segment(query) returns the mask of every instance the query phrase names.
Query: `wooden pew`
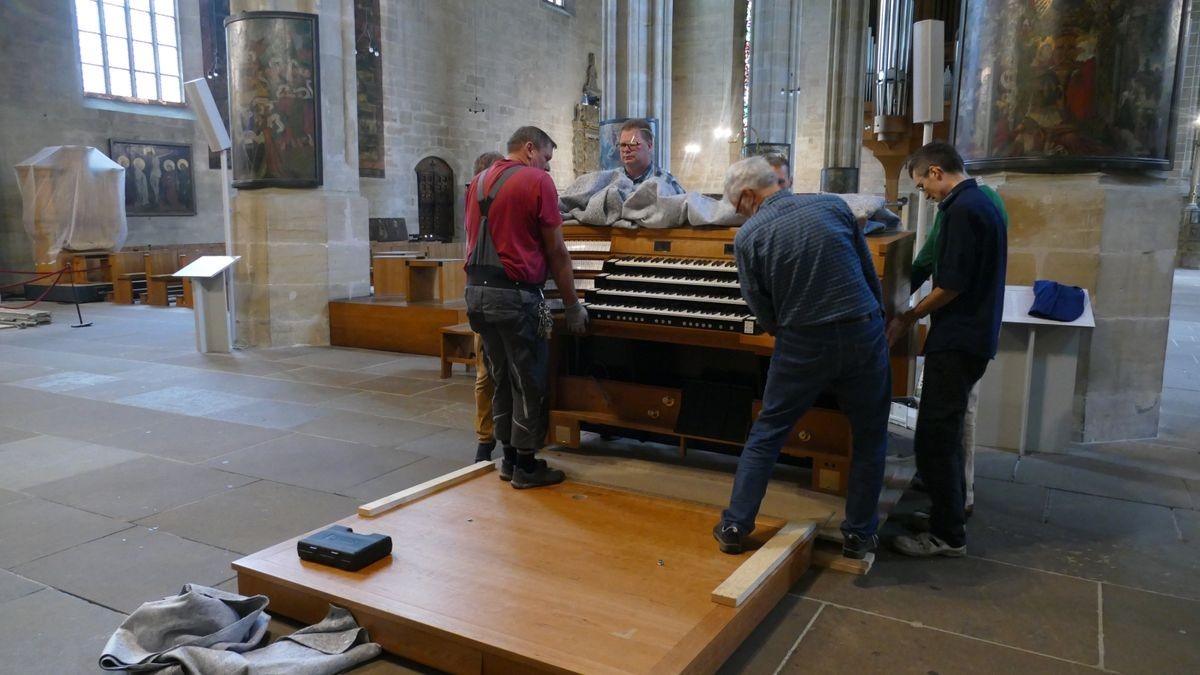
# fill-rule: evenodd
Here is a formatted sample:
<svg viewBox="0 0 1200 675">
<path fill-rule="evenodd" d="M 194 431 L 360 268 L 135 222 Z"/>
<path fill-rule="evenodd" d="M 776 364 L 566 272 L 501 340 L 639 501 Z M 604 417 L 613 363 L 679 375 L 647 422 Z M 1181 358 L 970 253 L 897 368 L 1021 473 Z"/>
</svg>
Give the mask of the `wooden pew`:
<svg viewBox="0 0 1200 675">
<path fill-rule="evenodd" d="M 145 253 L 143 260 L 147 287 L 146 302 L 151 305 L 158 306 L 169 306 L 171 297 L 176 297 L 183 294 L 183 283 L 173 275 L 179 268 L 178 253 L 173 249 L 157 249 Z"/>
<path fill-rule="evenodd" d="M 144 252 L 135 250 L 126 250 L 109 254 L 108 263 L 113 286 L 113 290 L 111 298 L 112 302 L 119 304 L 133 304 L 135 300 L 146 291 L 146 277 L 143 260 Z"/>
</svg>

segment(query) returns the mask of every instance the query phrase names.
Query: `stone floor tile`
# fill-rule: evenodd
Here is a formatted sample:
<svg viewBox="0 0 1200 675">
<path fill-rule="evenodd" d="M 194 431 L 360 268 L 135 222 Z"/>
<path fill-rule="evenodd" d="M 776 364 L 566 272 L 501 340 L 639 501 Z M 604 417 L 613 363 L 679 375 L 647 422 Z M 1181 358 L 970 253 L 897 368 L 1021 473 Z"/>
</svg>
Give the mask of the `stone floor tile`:
<svg viewBox="0 0 1200 675">
<path fill-rule="evenodd" d="M 1017 453 L 977 445 L 975 455 L 975 477 L 980 478 L 988 478 L 1007 481 L 1014 481 L 1014 471 L 1019 457 Z"/>
<path fill-rule="evenodd" d="M 441 382 L 440 373 L 440 362 L 439 357 L 424 355 L 396 354 L 397 358 L 392 361 L 360 369 L 360 371 L 381 375 L 437 380 Z"/>
<path fill-rule="evenodd" d="M 183 539 L 168 533 L 135 527 L 94 540 L 13 568 L 14 572 L 111 609 L 129 613 L 145 602 L 177 594 L 186 583 L 212 585 L 230 578 L 230 563 L 239 556 L 232 552 Z"/>
<path fill-rule="evenodd" d="M 301 434 L 293 434 L 236 451 L 206 463 L 211 467 L 321 491 L 338 493 L 421 459 L 421 455 L 398 449 L 351 443 Z"/>
<path fill-rule="evenodd" d="M 452 403 L 447 406 L 415 418 L 417 421 L 470 431 L 474 431 L 475 405 L 471 403 Z"/>
<path fill-rule="evenodd" d="M 274 361 L 252 357 L 240 352 L 235 352 L 231 354 L 203 354 L 194 352 L 184 355 L 155 360 L 158 362 L 207 370 L 238 373 L 249 375 L 264 375 L 300 367 L 300 365 L 279 361 Z"/>
<path fill-rule="evenodd" d="M 348 396 L 344 396 L 321 403 L 321 406 L 392 418 L 411 419 L 437 411 L 453 404 L 446 401 L 428 399 L 420 396 L 409 396 L 389 394 L 373 391 L 360 391 Z"/>
<path fill-rule="evenodd" d="M 241 395 L 186 386 L 172 386 L 154 391 L 121 398 L 116 403 L 183 415 L 203 416 L 233 408 L 243 408 L 258 401 L 256 399 Z"/>
<path fill-rule="evenodd" d="M 284 380 L 336 387 L 348 387 L 364 381 L 376 378 L 376 375 L 360 371 L 335 369 L 312 366 L 306 366 L 295 369 L 273 373 L 266 377 Z"/>
<path fill-rule="evenodd" d="M 1040 453 L 1023 457 L 1016 471 L 1016 480 L 1021 483 L 1034 484 L 1087 494 L 1169 506 L 1191 507 L 1191 502 L 1184 479 L 1133 468 L 1099 457 L 1079 457 L 1070 455 Z"/>
<path fill-rule="evenodd" d="M 0 505 L 0 568 L 10 568 L 128 528 L 129 523 L 34 498 L 27 498 Z"/>
<path fill-rule="evenodd" d="M 207 389 L 220 393 L 234 391 L 240 395 L 251 398 L 305 404 L 318 404 L 352 394 L 356 390 L 345 388 L 319 385 L 283 380 L 262 376 L 251 376 L 227 373 L 207 373 L 206 377 L 198 379 L 193 386 L 198 388 Z"/>
<path fill-rule="evenodd" d="M 9 381 L 9 385 L 56 393 L 64 393 L 101 384 L 107 384 L 120 381 L 120 377 L 79 371 L 59 371 L 52 374 L 16 381 Z"/>
<path fill-rule="evenodd" d="M 355 388 L 358 389 L 391 394 L 407 395 L 422 394 L 445 386 L 445 382 L 440 380 L 436 382 L 426 379 L 391 376 L 378 376 L 356 383 Z"/>
<path fill-rule="evenodd" d="M 718 670 L 718 675 L 753 675 L 757 673 L 772 673 L 782 664 L 821 605 L 795 595 L 787 594 L 771 611 Z"/>
<path fill-rule="evenodd" d="M 1 425 L 0 426 L 0 447 L 8 443 L 31 438 L 37 435 L 36 433 Z"/>
<path fill-rule="evenodd" d="M 427 456 L 440 458 L 458 463 L 461 467 L 472 462 L 478 443 L 477 436 L 473 430 L 457 429 L 450 429 L 439 427 L 436 433 L 411 440 L 400 445 L 402 449 Z M 493 458 L 499 459 L 502 455 L 502 450 L 498 445 L 493 451 Z"/>
<path fill-rule="evenodd" d="M 186 462 L 196 463 L 288 434 L 286 431 L 228 422 L 200 417 L 185 417 L 141 428 L 136 428 L 97 438 L 97 442 L 114 447 L 123 448 Z"/>
<path fill-rule="evenodd" d="M 244 554 L 252 553 L 354 514 L 361 500 L 263 480 L 259 480 L 138 521 L 141 525 L 157 528 L 184 538 Z"/>
<path fill-rule="evenodd" d="M 1051 490 L 1046 493 L 1037 492 L 1035 486 L 1013 486 L 978 490 L 976 511 L 968 526 L 968 550 L 973 555 L 1023 566 L 1200 599 L 1200 541 L 1181 541 L 1175 513 L 1166 507 Z"/>
<path fill-rule="evenodd" d="M 379 499 L 461 468 L 470 462 L 455 461 L 434 457 L 426 457 L 388 473 L 345 490 L 343 492 L 364 501 Z"/>
<path fill-rule="evenodd" d="M 1171 597 L 1105 584 L 1102 589 L 1105 651 L 1105 667 L 1128 674 L 1198 673 L 1200 669 L 1200 602 Z"/>
<path fill-rule="evenodd" d="M 826 605 L 779 673 L 789 674 L 828 673 L 1018 673 L 1024 675 L 1058 675 L 1100 672 L 1086 665 L 1059 660 L 939 631 L 896 620 Z"/>
<path fill-rule="evenodd" d="M 1087 444 L 1074 444 L 1064 449 L 1064 454 L 1088 458 L 1113 464 L 1118 467 L 1128 467 L 1145 473 L 1185 479 L 1200 480 L 1200 448 L 1187 448 L 1161 444 L 1156 441 L 1126 441 L 1122 442 Z"/>
<path fill-rule="evenodd" d="M 134 360 L 91 356 L 84 354 L 76 354 L 54 350 L 39 342 L 37 348 L 6 346 L 0 354 L 0 361 L 10 362 L 28 366 L 46 366 L 61 370 L 73 370 L 104 374 L 113 374 L 141 367 L 141 363 Z"/>
<path fill-rule="evenodd" d="M 4 351 L 2 343 L 0 343 L 0 361 L 3 365 L 0 368 L 0 383 L 4 383 L 48 375 L 59 371 L 58 369 L 47 366 L 28 365 L 10 362 L 4 358 Z"/>
<path fill-rule="evenodd" d="M 320 418 L 293 428 L 295 432 L 356 443 L 380 446 L 398 446 L 443 430 L 440 426 L 422 423 L 417 421 L 384 417 L 346 410 L 331 410 Z"/>
<path fill-rule="evenodd" d="M 437 388 L 422 392 L 422 396 L 433 399 L 449 401 L 462 404 L 468 404 L 474 407 L 474 388 L 473 383 L 469 384 L 465 383 L 452 383 Z"/>
<path fill-rule="evenodd" d="M 20 500 L 27 497 L 21 493 L 0 489 L 0 505 L 6 504 L 11 502 Z"/>
<path fill-rule="evenodd" d="M 284 363 L 292 367 L 313 366 L 345 370 L 359 370 L 390 362 L 396 359 L 396 355 L 378 351 L 335 347 L 331 347 L 289 358 Z"/>
<path fill-rule="evenodd" d="M 3 401 L 3 413 L 6 426 L 15 427 L 14 422 L 29 414 L 53 410 L 59 410 L 76 404 L 76 399 L 68 396 L 13 386 L 9 384 L 0 384 L 0 401 Z M 5 367 L 0 367 L 0 372 L 4 371 Z"/>
<path fill-rule="evenodd" d="M 958 559 L 912 559 L 881 549 L 870 574 L 862 578 L 826 570 L 811 573 L 792 590 L 812 599 L 827 601 L 953 632 L 1070 660 L 1092 663 L 1097 661 L 1097 583 L 969 557 Z"/>
<path fill-rule="evenodd" d="M 11 600 L 36 592 L 44 587 L 42 584 L 13 573 L 4 570 L 0 570 L 0 605 Z"/>
<path fill-rule="evenodd" d="M 88 472 L 141 457 L 140 453 L 78 440 L 52 436 L 40 435 L 6 444 L 0 446 L 0 487 L 12 490 L 24 490 L 33 486 Z"/>
<path fill-rule="evenodd" d="M 43 499 L 124 520 L 132 521 L 213 495 L 218 496 L 255 479 L 246 476 L 152 457 L 141 456 L 137 459 L 29 488 L 25 491 Z"/>
<path fill-rule="evenodd" d="M 0 654 L 4 654 L 3 670 L 24 675 L 51 675 L 103 673 L 98 664 L 98 659 L 109 638 L 125 619 L 125 615 L 52 589 L 44 589 L 0 605 Z"/>
<path fill-rule="evenodd" d="M 325 352 L 330 348 L 326 346 L 290 346 L 288 347 L 272 347 L 248 349 L 241 352 L 245 356 L 273 361 L 284 361 L 298 357 Z"/>
<path fill-rule="evenodd" d="M 1200 390 L 1169 387 L 1164 386 L 1161 396 L 1160 411 L 1165 414 L 1200 416 Z M 1200 342 L 1195 343 L 1200 350 Z"/>
<path fill-rule="evenodd" d="M 40 433 L 84 440 L 91 440 L 99 436 L 176 419 L 179 415 L 104 401 L 95 401 L 71 397 L 69 405 L 29 412 L 8 422 L 8 425 Z"/>
<path fill-rule="evenodd" d="M 227 409 L 204 415 L 207 418 L 267 428 L 288 430 L 317 419 L 329 413 L 329 409 L 318 406 L 305 405 L 278 401 L 258 401 L 245 406 Z"/>
</svg>

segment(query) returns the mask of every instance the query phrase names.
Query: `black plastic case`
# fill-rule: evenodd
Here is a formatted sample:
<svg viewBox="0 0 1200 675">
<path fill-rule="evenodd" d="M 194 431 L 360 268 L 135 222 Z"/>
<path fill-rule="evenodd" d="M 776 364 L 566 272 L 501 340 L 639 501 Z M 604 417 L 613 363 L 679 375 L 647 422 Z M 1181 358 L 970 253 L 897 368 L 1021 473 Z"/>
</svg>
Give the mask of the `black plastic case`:
<svg viewBox="0 0 1200 675">
<path fill-rule="evenodd" d="M 357 534 L 349 527 L 335 525 L 301 540 L 297 544 L 298 554 L 301 559 L 327 565 L 349 571 L 356 571 L 389 555 L 392 549 L 392 542 L 390 536 L 379 534 Z"/>
</svg>

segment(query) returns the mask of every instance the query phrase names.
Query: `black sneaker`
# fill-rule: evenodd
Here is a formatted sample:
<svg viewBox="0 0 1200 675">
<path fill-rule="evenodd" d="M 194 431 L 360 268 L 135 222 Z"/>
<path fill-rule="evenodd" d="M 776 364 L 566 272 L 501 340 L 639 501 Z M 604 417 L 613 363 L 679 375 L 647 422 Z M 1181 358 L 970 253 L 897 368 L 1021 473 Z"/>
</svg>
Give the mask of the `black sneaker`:
<svg viewBox="0 0 1200 675">
<path fill-rule="evenodd" d="M 539 460 L 537 467 L 534 471 L 525 471 L 516 466 L 511 475 L 511 486 L 516 489 L 522 489 L 553 485 L 562 482 L 565 478 L 565 473 L 561 470 L 549 468 L 544 460 Z"/>
<path fill-rule="evenodd" d="M 500 465 L 499 474 L 500 479 L 504 481 L 511 481 L 513 476 L 514 464 L 506 460 L 502 460 Z M 539 469 L 546 468 L 549 467 L 544 459 L 537 459 Z"/>
<path fill-rule="evenodd" d="M 718 541 L 720 549 L 723 553 L 732 554 L 739 554 L 743 552 L 744 548 L 743 542 L 744 536 L 739 527 L 735 525 L 723 525 L 719 523 L 713 527 L 713 536 Z"/>
<path fill-rule="evenodd" d="M 877 547 L 879 542 L 877 534 L 866 537 L 854 534 L 844 534 L 843 557 L 856 560 L 861 560 L 865 558 L 868 553 L 873 552 Z"/>
</svg>

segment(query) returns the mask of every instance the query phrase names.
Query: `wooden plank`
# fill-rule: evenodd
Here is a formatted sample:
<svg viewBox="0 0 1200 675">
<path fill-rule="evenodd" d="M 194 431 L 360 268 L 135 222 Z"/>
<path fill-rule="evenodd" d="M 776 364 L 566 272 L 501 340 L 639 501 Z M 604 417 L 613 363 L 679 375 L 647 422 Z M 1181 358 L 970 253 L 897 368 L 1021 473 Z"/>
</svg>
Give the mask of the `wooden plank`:
<svg viewBox="0 0 1200 675">
<path fill-rule="evenodd" d="M 713 601 L 726 606 L 738 607 L 765 582 L 767 578 L 779 568 L 797 548 L 812 539 L 816 529 L 815 523 L 807 522 L 789 522 L 711 593 Z"/>
<path fill-rule="evenodd" d="M 494 470 L 495 464 L 489 461 L 481 461 L 471 465 L 443 475 L 407 489 L 358 507 L 358 514 L 363 517 L 374 517 L 398 507 L 448 488 L 481 474 Z"/>
<path fill-rule="evenodd" d="M 858 560 L 847 558 L 842 555 L 841 547 L 830 542 L 821 540 L 815 543 L 812 556 L 812 561 L 815 566 L 855 575 L 866 575 L 871 570 L 875 557 L 875 553 L 868 553 L 864 559 Z"/>
</svg>

